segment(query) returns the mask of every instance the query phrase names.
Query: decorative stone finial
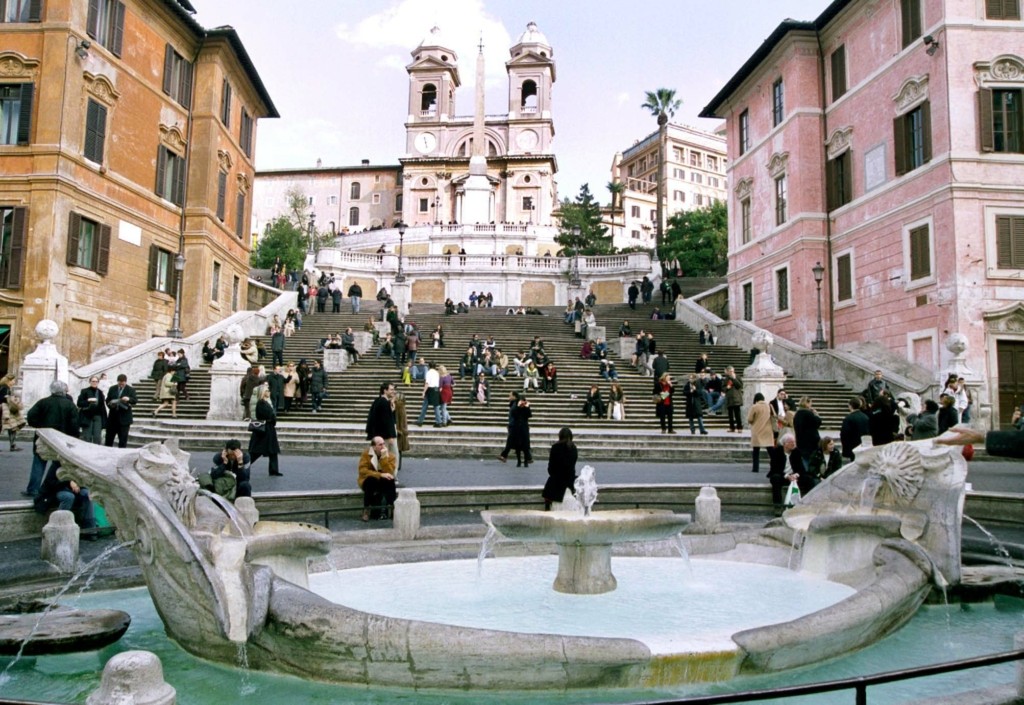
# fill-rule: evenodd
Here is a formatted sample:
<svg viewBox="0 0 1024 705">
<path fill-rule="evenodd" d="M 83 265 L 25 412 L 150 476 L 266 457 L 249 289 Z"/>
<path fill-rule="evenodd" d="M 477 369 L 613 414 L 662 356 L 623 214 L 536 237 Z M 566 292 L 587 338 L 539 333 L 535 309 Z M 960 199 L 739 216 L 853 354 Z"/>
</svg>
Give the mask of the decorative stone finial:
<svg viewBox="0 0 1024 705">
<path fill-rule="evenodd" d="M 35 330 L 36 337 L 44 344 L 50 343 L 57 335 L 59 331 L 59 326 L 55 321 L 48 319 L 43 319 L 36 325 Z"/>
<path fill-rule="evenodd" d="M 945 343 L 946 349 L 956 357 L 959 358 L 963 356 L 967 349 L 968 345 L 968 341 L 966 336 L 960 333 L 953 333 L 948 336 Z"/>
<path fill-rule="evenodd" d="M 224 335 L 226 342 L 230 345 L 236 345 L 241 343 L 246 337 L 240 325 L 236 324 L 232 324 L 225 331 Z"/>
<path fill-rule="evenodd" d="M 765 353 L 768 352 L 774 343 L 774 339 L 771 333 L 762 329 L 758 329 L 752 336 L 752 341 L 755 347 Z"/>
<path fill-rule="evenodd" d="M 173 705 L 176 701 L 176 690 L 164 681 L 162 665 L 158 657 L 152 652 L 137 650 L 124 652 L 114 655 L 104 667 L 100 687 L 87 698 L 86 705 L 125 705 L 144 702 L 148 705 Z"/>
</svg>

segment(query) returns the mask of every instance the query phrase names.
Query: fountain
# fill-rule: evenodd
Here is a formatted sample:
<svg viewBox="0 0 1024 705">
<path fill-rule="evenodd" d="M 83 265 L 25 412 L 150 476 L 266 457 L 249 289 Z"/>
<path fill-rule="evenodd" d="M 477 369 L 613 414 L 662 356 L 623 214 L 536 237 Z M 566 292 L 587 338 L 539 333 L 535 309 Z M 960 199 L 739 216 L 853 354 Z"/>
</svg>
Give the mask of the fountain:
<svg viewBox="0 0 1024 705">
<path fill-rule="evenodd" d="M 332 538 L 325 529 L 306 525 L 260 521 L 252 525 L 231 505 L 201 491 L 188 471 L 188 458 L 172 441 L 129 450 L 98 448 L 51 430 L 40 430 L 42 455 L 62 459 L 62 476 L 74 478 L 101 500 L 124 542 L 129 540 L 168 635 L 190 654 L 234 666 L 243 652 L 251 668 L 333 682 L 415 688 L 498 689 L 502 690 L 649 687 L 775 671 L 804 665 L 862 648 L 898 628 L 913 615 L 941 573 L 950 584 L 959 581 L 959 527 L 967 465 L 958 452 L 921 442 L 867 449 L 767 528 L 742 534 L 688 534 L 686 540 L 695 564 L 723 564 L 735 572 L 711 582 L 687 601 L 694 606 L 712 605 L 724 581 L 763 594 L 766 571 L 834 591 L 828 600 L 796 605 L 796 612 L 763 611 L 747 625 L 719 627 L 710 650 L 700 651 L 686 625 L 675 628 L 665 649 L 655 648 L 637 633 L 609 635 L 436 622 L 431 615 L 407 616 L 400 613 L 403 600 L 374 600 L 380 608 L 339 605 L 310 590 L 306 559 L 327 554 Z M 665 511 L 593 512 L 491 512 L 484 517 L 507 537 L 553 544 L 560 555 L 555 594 L 573 604 L 592 604 L 619 595 L 593 622 L 614 611 L 628 615 L 644 601 L 610 570 L 614 544 L 678 535 L 690 518 Z M 804 533 L 797 573 L 787 568 L 797 529 Z M 870 477 L 879 485 L 869 506 L 860 507 L 863 484 Z M 404 566 L 401 580 L 419 590 L 418 565 Z M 517 597 L 511 580 L 490 591 L 500 601 Z M 621 559 L 644 567 L 652 558 Z M 341 571 L 343 584 L 354 580 L 351 571 Z M 578 564 L 563 576 L 562 561 Z M 662 596 L 661 611 L 672 602 Z"/>
</svg>

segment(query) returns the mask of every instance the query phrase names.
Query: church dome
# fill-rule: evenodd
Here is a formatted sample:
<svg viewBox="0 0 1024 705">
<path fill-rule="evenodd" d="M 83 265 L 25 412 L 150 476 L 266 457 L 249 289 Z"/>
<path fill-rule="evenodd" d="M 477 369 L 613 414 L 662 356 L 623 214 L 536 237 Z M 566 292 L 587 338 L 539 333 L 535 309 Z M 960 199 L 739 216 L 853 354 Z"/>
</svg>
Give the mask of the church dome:
<svg viewBox="0 0 1024 705">
<path fill-rule="evenodd" d="M 420 52 L 426 50 L 440 50 L 451 56 L 453 63 L 457 58 L 455 51 L 451 49 L 442 30 L 436 24 L 430 30 L 428 34 L 420 43 L 412 53 L 415 55 Z"/>
<path fill-rule="evenodd" d="M 531 21 L 527 25 L 526 31 L 522 33 L 517 42 L 516 46 L 529 44 L 542 46 L 546 48 L 550 51 L 551 48 L 546 37 L 538 28 L 536 23 Z"/>
</svg>

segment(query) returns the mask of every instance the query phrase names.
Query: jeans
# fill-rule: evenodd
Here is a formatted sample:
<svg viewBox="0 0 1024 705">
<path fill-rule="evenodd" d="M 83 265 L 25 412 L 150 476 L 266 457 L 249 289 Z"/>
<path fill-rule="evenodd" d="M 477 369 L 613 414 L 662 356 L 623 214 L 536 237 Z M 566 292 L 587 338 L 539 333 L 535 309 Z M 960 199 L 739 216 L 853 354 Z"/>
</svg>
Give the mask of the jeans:
<svg viewBox="0 0 1024 705">
<path fill-rule="evenodd" d="M 435 425 L 442 425 L 442 418 L 440 406 L 440 402 L 435 399 L 440 394 L 436 389 L 429 389 L 424 396 L 417 422 L 420 426 L 424 421 L 428 405 L 432 404 L 434 409 Z M 436 400 L 432 401 L 432 397 Z"/>
<path fill-rule="evenodd" d="M 323 392 L 312 392 L 312 409 L 315 411 L 320 411 L 322 407 Z"/>
<path fill-rule="evenodd" d="M 695 434 L 695 427 L 694 422 L 696 421 L 697 425 L 699 429 L 702 434 L 707 434 L 706 430 L 703 424 L 702 415 L 698 415 L 695 417 L 688 417 L 689 427 L 691 434 Z"/>
<path fill-rule="evenodd" d="M 356 314 L 360 313 L 360 307 L 361 297 L 357 296 L 351 296 L 352 313 Z"/>
<path fill-rule="evenodd" d="M 58 502 L 58 509 L 74 512 L 78 524 L 85 529 L 91 529 L 96 527 L 93 505 L 87 488 L 80 488 L 79 493 L 76 494 L 69 490 L 61 490 L 56 493 L 56 498 Z"/>
<path fill-rule="evenodd" d="M 86 424 L 82 428 L 82 440 L 99 445 L 103 443 L 102 430 L 103 419 L 99 415 L 95 415 L 87 420 Z"/>
<path fill-rule="evenodd" d="M 714 402 L 709 409 L 712 412 L 716 412 L 720 410 L 725 404 L 726 398 L 724 394 L 719 394 L 717 398 Z"/>
<path fill-rule="evenodd" d="M 279 365 L 282 366 L 284 365 L 283 356 L 283 350 L 272 350 L 272 365 L 277 366 Z"/>
</svg>

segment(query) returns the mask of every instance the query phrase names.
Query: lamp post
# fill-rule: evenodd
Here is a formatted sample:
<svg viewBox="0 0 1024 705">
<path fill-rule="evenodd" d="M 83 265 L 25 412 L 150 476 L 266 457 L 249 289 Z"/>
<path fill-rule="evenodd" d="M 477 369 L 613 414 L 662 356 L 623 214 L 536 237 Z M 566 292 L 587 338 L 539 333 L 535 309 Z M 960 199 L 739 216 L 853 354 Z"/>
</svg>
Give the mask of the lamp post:
<svg viewBox="0 0 1024 705">
<path fill-rule="evenodd" d="M 403 257 L 404 243 L 404 235 L 406 231 L 406 224 L 403 222 L 399 222 L 397 227 L 399 235 L 398 267 L 398 271 L 394 280 L 397 283 L 405 282 L 406 279 L 404 271 Z"/>
<path fill-rule="evenodd" d="M 434 213 L 434 220 L 435 224 L 442 224 L 442 219 L 441 221 L 440 214 L 441 200 L 440 196 L 435 196 L 433 201 Z"/>
<path fill-rule="evenodd" d="M 817 291 L 817 320 L 816 337 L 812 344 L 812 350 L 822 350 L 827 349 L 827 344 L 824 338 L 822 320 L 821 295 L 821 286 L 824 274 L 824 269 L 819 260 L 812 269 Z"/>
<path fill-rule="evenodd" d="M 181 326 L 181 305 L 182 283 L 182 275 L 185 264 L 185 258 L 181 251 L 174 258 L 175 282 L 175 296 L 174 309 L 172 321 L 172 326 L 167 332 L 167 336 L 175 339 L 180 338 L 184 335 Z"/>
<path fill-rule="evenodd" d="M 311 213 L 309 218 L 308 229 L 308 247 L 307 254 L 312 254 L 316 251 L 315 244 L 315 213 Z"/>
</svg>

